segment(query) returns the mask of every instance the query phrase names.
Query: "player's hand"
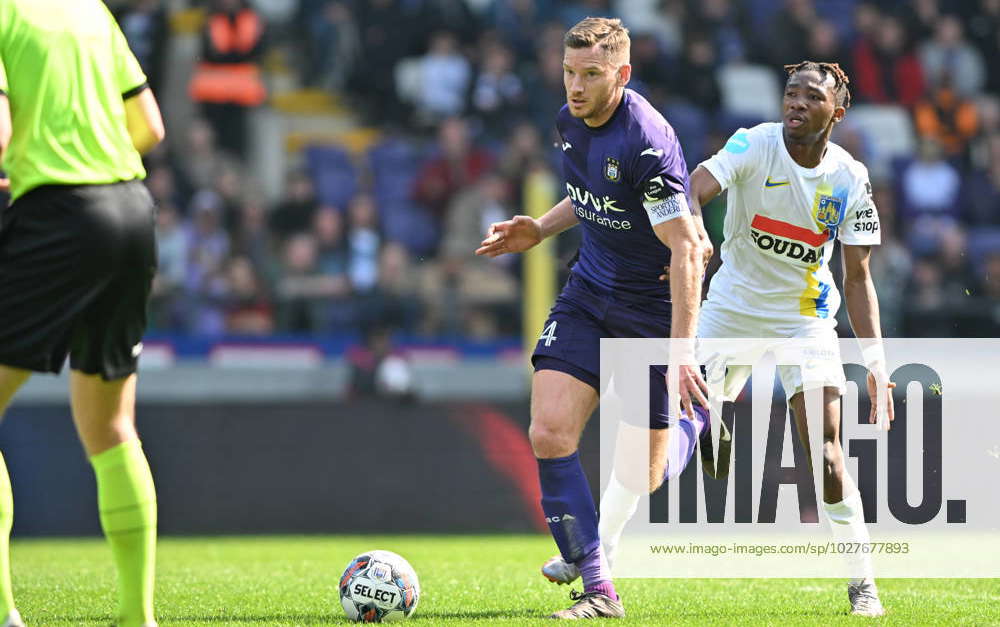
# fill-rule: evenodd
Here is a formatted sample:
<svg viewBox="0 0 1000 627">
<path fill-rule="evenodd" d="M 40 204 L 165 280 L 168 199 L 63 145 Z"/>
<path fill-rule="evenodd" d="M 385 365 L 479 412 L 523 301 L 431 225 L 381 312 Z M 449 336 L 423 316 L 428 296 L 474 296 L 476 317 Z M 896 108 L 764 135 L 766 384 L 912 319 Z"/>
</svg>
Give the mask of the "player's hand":
<svg viewBox="0 0 1000 627">
<path fill-rule="evenodd" d="M 891 424 L 894 419 L 894 413 L 893 390 L 897 385 L 890 381 L 887 372 L 882 368 L 878 368 L 875 372 L 869 371 L 867 378 L 867 386 L 869 397 L 871 401 L 871 407 L 869 419 L 869 424 L 879 424 L 880 428 L 884 425 L 885 430 L 891 429 Z M 880 387 L 886 390 L 886 405 L 885 409 L 887 418 L 885 421 L 880 421 L 877 393 Z"/>
<path fill-rule="evenodd" d="M 714 247 L 710 239 L 706 237 L 700 241 L 702 247 L 703 255 L 703 274 L 706 273 L 710 262 L 714 254 Z"/>
<path fill-rule="evenodd" d="M 489 228 L 486 237 L 474 254 L 492 258 L 507 253 L 517 253 L 526 251 L 539 243 L 542 239 L 542 233 L 541 226 L 537 220 L 528 216 L 519 215 L 509 220 L 492 224 Z"/>
<path fill-rule="evenodd" d="M 9 178 L 0 177 L 0 192 L 9 192 L 10 188 L 10 182 Z"/>
<path fill-rule="evenodd" d="M 702 375 L 699 367 L 692 365 L 682 365 L 668 368 L 667 375 L 667 385 L 668 393 L 673 390 L 673 385 L 677 385 L 679 404 L 689 421 L 694 414 L 694 403 L 696 402 L 703 407 L 709 407 L 707 398 L 709 391 L 708 386 Z M 671 403 L 671 411 L 677 406 Z M 676 376 L 676 382 L 671 380 Z"/>
</svg>

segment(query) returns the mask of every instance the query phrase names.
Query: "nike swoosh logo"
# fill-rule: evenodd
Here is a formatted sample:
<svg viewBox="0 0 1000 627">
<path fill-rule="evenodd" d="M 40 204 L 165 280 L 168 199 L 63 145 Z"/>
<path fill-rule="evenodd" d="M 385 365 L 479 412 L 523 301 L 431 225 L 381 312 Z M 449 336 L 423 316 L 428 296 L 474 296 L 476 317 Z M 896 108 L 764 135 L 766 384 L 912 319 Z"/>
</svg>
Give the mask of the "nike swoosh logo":
<svg viewBox="0 0 1000 627">
<path fill-rule="evenodd" d="M 648 148 L 640 153 L 640 157 L 641 156 L 649 155 L 658 158 L 663 156 L 663 149 L 658 149 Z"/>
<path fill-rule="evenodd" d="M 566 151 L 572 147 L 570 143 L 568 142 L 564 142 L 562 145 L 562 150 L 565 151 Z"/>
<path fill-rule="evenodd" d="M 765 187 L 771 188 L 772 187 L 777 187 L 789 185 L 791 183 L 788 181 L 772 181 L 769 176 L 765 183 Z"/>
</svg>

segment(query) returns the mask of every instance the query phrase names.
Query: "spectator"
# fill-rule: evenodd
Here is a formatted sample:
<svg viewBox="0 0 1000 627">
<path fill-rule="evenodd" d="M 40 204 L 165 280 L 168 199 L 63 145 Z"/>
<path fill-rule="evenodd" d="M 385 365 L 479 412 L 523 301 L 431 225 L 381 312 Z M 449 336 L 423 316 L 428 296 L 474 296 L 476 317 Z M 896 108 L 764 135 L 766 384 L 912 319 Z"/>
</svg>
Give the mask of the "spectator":
<svg viewBox="0 0 1000 627">
<path fill-rule="evenodd" d="M 266 335 L 272 333 L 274 329 L 273 311 L 270 302 L 266 299 L 265 292 L 261 285 L 261 280 L 250 260 L 243 256 L 235 256 L 228 261 L 226 271 L 228 292 L 225 299 L 225 327 L 227 333 L 242 335 Z"/>
<path fill-rule="evenodd" d="M 853 71 L 849 63 L 850 56 L 841 44 L 841 39 L 834 24 L 828 20 L 819 19 L 812 26 L 807 44 L 806 58 L 820 62 L 839 63 L 849 77 Z"/>
<path fill-rule="evenodd" d="M 222 204 L 218 194 L 209 190 L 202 190 L 193 197 L 190 213 L 192 217 L 187 229 L 187 244 L 188 258 L 185 286 L 187 300 L 187 329 L 198 334 L 217 335 L 225 332 L 225 322 L 222 301 L 228 291 L 224 270 L 230 250 L 230 239 L 222 227 Z"/>
<path fill-rule="evenodd" d="M 349 207 L 349 228 L 347 236 L 348 248 L 348 274 L 351 286 L 357 293 L 365 293 L 374 289 L 378 280 L 378 257 L 381 244 L 381 235 L 378 228 L 375 201 L 371 195 L 363 193 L 353 197 Z"/>
<path fill-rule="evenodd" d="M 741 8 L 742 4 L 737 0 L 705 0 L 691 4 L 691 11 L 686 30 L 700 33 L 706 37 L 721 65 L 745 62 L 748 56 L 747 47 L 749 26 L 747 18 Z M 812 9 L 812 0 L 793 0 L 788 3 L 790 10 L 786 15 L 790 20 L 787 24 L 779 19 L 780 28 L 786 28 L 796 37 L 799 33 L 799 20 L 809 20 Z M 792 48 L 800 50 L 803 42 L 790 42 Z M 782 60 L 781 64 L 796 62 L 789 57 Z"/>
<path fill-rule="evenodd" d="M 182 195 L 186 197 L 194 194 L 197 190 L 214 188 L 223 170 L 240 171 L 240 163 L 230 155 L 220 152 L 217 147 L 215 131 L 204 118 L 194 118 L 188 127 L 186 144 L 173 146 L 172 162 L 177 165 L 174 169 Z"/>
<path fill-rule="evenodd" d="M 979 0 L 976 7 L 972 10 L 967 22 L 969 38 L 978 49 L 982 58 L 987 59 L 993 58 L 995 50 L 997 35 L 1000 31 L 1000 0 Z"/>
<path fill-rule="evenodd" d="M 993 95 L 984 95 L 977 100 L 977 107 L 978 131 L 976 137 L 972 138 L 969 151 L 970 155 L 969 164 L 974 170 L 986 170 L 990 169 L 995 149 L 996 137 L 1000 136 L 1000 98 Z"/>
<path fill-rule="evenodd" d="M 547 158 L 537 127 L 526 121 L 522 121 L 515 126 L 513 130 L 497 165 L 497 171 L 509 182 L 513 204 L 516 208 L 522 205 L 521 193 L 523 189 L 525 177 L 530 168 L 535 164 L 545 162 Z"/>
<path fill-rule="evenodd" d="M 881 322 L 883 335 L 887 337 L 899 337 L 903 335 L 903 317 L 907 296 L 906 287 L 912 272 L 912 258 L 907 248 L 898 238 L 895 226 L 896 209 L 892 189 L 886 186 L 880 186 L 873 189 L 873 197 L 879 213 L 882 235 L 881 245 L 872 247 L 871 266 L 874 281 L 877 281 Z"/>
<path fill-rule="evenodd" d="M 1000 227 L 1000 135 L 994 135 L 989 142 L 989 156 L 986 160 L 986 168 L 973 171 L 969 176 L 963 190 L 965 201 L 963 202 L 966 212 L 965 216 L 968 223 L 975 227 Z"/>
<path fill-rule="evenodd" d="M 455 36 L 457 45 L 470 45 L 477 41 L 479 32 L 477 23 L 467 0 L 421 0 L 418 5 L 419 9 L 416 22 L 419 26 L 416 30 L 420 34 L 431 33 L 430 40 L 418 42 L 423 46 L 434 48 L 435 31 L 446 31 Z"/>
<path fill-rule="evenodd" d="M 162 0 L 135 0 L 130 6 L 115 12 L 115 16 L 132 51 L 147 77 L 148 83 L 155 94 L 160 95 L 163 84 L 163 73 L 168 31 L 167 14 Z"/>
<path fill-rule="evenodd" d="M 344 86 L 362 52 L 357 26 L 346 3 L 340 0 L 325 0 L 317 5 L 307 14 L 299 16 L 299 29 L 306 34 L 306 61 L 304 65 L 303 78 L 304 84 L 338 91 Z"/>
<path fill-rule="evenodd" d="M 363 100 L 360 109 L 366 113 L 369 121 L 376 124 L 383 124 L 402 117 L 400 100 L 396 91 L 394 69 L 399 61 L 411 53 L 412 40 L 415 33 L 411 25 L 412 16 L 407 11 L 402 0 L 368 0 L 355 4 L 360 41 L 359 49 L 364 52 L 364 62 L 356 64 L 347 86 Z"/>
<path fill-rule="evenodd" d="M 442 247 L 444 287 L 455 286 L 458 311 L 445 312 L 440 316 L 444 321 L 453 316 L 452 328 L 458 331 L 457 325 L 467 334 L 481 336 L 496 336 L 502 320 L 516 319 L 518 284 L 511 272 L 511 262 L 468 255 L 469 243 L 478 241 L 491 223 L 504 220 L 518 211 L 510 203 L 510 191 L 505 180 L 497 174 L 490 173 L 483 176 L 478 183 L 457 195 L 453 201 Z M 445 298 L 438 302 L 452 300 Z M 508 325 L 506 331 L 513 331 Z"/>
<path fill-rule="evenodd" d="M 938 0 L 913 0 L 907 3 L 902 3 L 905 17 L 904 26 L 915 41 L 925 41 L 933 36 L 938 25 L 943 18 Z"/>
<path fill-rule="evenodd" d="M 919 159 L 910 163 L 902 172 L 901 218 L 908 224 L 910 236 L 910 244 L 925 252 L 935 249 L 942 226 L 954 224 L 959 218 L 960 177 L 954 167 L 941 157 L 940 148 L 933 140 L 923 140 L 920 145 Z"/>
<path fill-rule="evenodd" d="M 721 96 L 717 78 L 718 62 L 715 49 L 710 40 L 698 33 L 693 33 L 686 39 L 683 57 L 677 65 L 671 90 L 673 94 L 687 100 L 692 104 L 710 114 L 719 110 L 721 105 Z"/>
<path fill-rule="evenodd" d="M 934 37 L 920 48 L 920 57 L 926 80 L 932 89 L 953 88 L 959 97 L 969 98 L 979 93 L 985 81 L 985 70 L 982 58 L 976 48 L 964 39 L 962 24 L 957 17 L 949 15 L 941 18 L 936 27 Z"/>
<path fill-rule="evenodd" d="M 318 244 L 314 235 L 307 233 L 299 233 L 291 237 L 285 245 L 284 254 L 283 274 L 278 282 L 276 292 L 278 304 L 279 327 L 286 332 L 315 333 L 323 332 L 326 328 L 331 299 L 346 295 L 349 287 L 342 277 L 326 275 L 319 266 Z"/>
<path fill-rule="evenodd" d="M 412 333 L 415 329 L 421 312 L 421 301 L 415 289 L 416 282 L 412 270 L 412 265 L 405 247 L 395 242 L 389 242 L 379 251 L 377 270 L 377 281 L 372 290 L 365 294 L 358 296 L 361 312 L 360 318 L 362 333 L 373 327 L 385 327 Z"/>
<path fill-rule="evenodd" d="M 341 212 L 331 207 L 323 207 L 315 213 L 313 220 L 312 230 L 317 240 L 318 250 L 318 265 L 323 273 L 332 276 L 342 276 L 346 282 L 348 263 L 348 252 L 343 223 L 343 216 Z"/>
<path fill-rule="evenodd" d="M 492 17 L 488 20 L 498 31 L 505 42 L 518 58 L 518 64 L 536 62 L 535 50 L 538 44 L 541 25 L 551 17 L 551 0 L 495 0 L 491 5 Z"/>
<path fill-rule="evenodd" d="M 439 31 L 432 36 L 427 54 L 422 58 L 420 88 L 416 103 L 418 115 L 423 122 L 436 122 L 446 117 L 460 115 L 464 112 L 465 102 L 471 79 L 471 67 L 467 58 L 461 53 L 455 34 L 447 31 Z"/>
<path fill-rule="evenodd" d="M 914 109 L 914 119 L 917 132 L 921 138 L 933 140 L 941 145 L 947 157 L 965 156 L 969 141 L 976 135 L 978 123 L 975 103 L 963 98 L 945 82 L 932 90 L 927 97 L 918 102 Z"/>
<path fill-rule="evenodd" d="M 246 139 L 247 135 L 246 116 L 248 110 L 265 102 L 266 94 L 257 63 L 263 50 L 264 22 L 245 0 L 215 0 L 207 16 L 202 38 L 202 56 L 190 86 L 190 94 L 195 101 L 201 103 L 203 113 L 217 133 L 220 147 L 243 159 L 246 155 Z"/>
<path fill-rule="evenodd" d="M 808 47 L 809 38 L 812 26 L 817 20 L 816 12 L 812 0 L 785 0 L 785 10 L 778 13 L 771 26 L 770 31 L 771 36 L 765 41 L 765 45 L 769 51 L 771 62 L 775 67 L 780 68 L 785 64 L 796 63 L 805 57 Z"/>
<path fill-rule="evenodd" d="M 423 165 L 417 178 L 414 193 L 414 199 L 434 214 L 441 224 L 445 221 L 448 206 L 454 195 L 465 186 L 475 183 L 493 164 L 493 159 L 489 153 L 473 144 L 470 138 L 467 123 L 462 118 L 453 117 L 443 121 L 438 130 L 438 155 Z"/>
<path fill-rule="evenodd" d="M 537 66 L 533 68 L 527 79 L 528 104 L 529 114 L 534 124 L 541 129 L 548 129 L 554 141 L 554 123 L 555 117 L 560 109 L 565 103 L 565 89 L 563 84 L 562 45 L 561 40 L 554 49 L 549 48 L 539 51 Z"/>
<path fill-rule="evenodd" d="M 266 296 L 270 296 L 270 287 L 278 277 L 277 261 L 274 259 L 272 235 L 267 222 L 267 212 L 261 203 L 259 194 L 252 194 L 240 207 L 239 221 L 233 232 L 233 253 L 245 258 L 251 263 L 253 273 L 262 293 Z"/>
<path fill-rule="evenodd" d="M 482 119 L 491 137 L 501 138 L 507 135 L 512 119 L 518 117 L 523 111 L 526 101 L 526 97 L 522 80 L 514 71 L 514 58 L 512 53 L 503 43 L 494 42 L 484 45 L 482 52 L 482 66 L 476 79 L 472 91 L 472 111 Z"/>
<path fill-rule="evenodd" d="M 909 51 L 905 33 L 898 19 L 891 16 L 885 16 L 880 19 L 880 27 L 870 36 L 862 36 L 855 44 L 853 51 L 853 68 L 852 87 L 860 100 L 878 104 L 900 104 L 908 107 L 914 105 L 924 93 L 924 80 L 919 58 Z"/>
<path fill-rule="evenodd" d="M 640 92 L 655 106 L 662 106 L 667 100 L 669 96 L 668 91 L 671 83 L 670 64 L 660 47 L 659 40 L 651 33 L 632 36 L 631 50 L 632 76 L 629 87 Z"/>
<path fill-rule="evenodd" d="M 151 328 L 175 330 L 181 328 L 183 323 L 181 308 L 189 255 L 188 250 L 188 238 L 181 226 L 180 217 L 174 204 L 163 204 L 158 206 L 156 231 L 158 268 L 153 283 L 150 308 L 152 315 Z"/>
<path fill-rule="evenodd" d="M 278 236 L 287 237 L 292 234 L 309 230 L 318 207 L 314 186 L 311 178 L 303 170 L 290 171 L 286 179 L 285 192 L 281 201 L 274 209 L 271 215 L 271 227 Z"/>
</svg>

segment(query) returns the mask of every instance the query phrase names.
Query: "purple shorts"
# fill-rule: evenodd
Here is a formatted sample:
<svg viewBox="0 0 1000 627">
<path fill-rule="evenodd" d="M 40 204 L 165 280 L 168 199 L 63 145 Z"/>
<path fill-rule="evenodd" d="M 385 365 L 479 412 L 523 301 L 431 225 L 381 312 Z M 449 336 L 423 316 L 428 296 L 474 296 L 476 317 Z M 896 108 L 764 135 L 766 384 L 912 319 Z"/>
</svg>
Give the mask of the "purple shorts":
<svg viewBox="0 0 1000 627">
<path fill-rule="evenodd" d="M 583 279 L 572 273 L 550 312 L 532 356 L 534 370 L 555 370 L 564 372 L 591 386 L 600 393 L 600 338 L 669 338 L 671 307 L 669 302 L 650 299 L 632 301 L 603 295 Z M 649 370 L 650 409 L 648 427 L 654 429 L 668 428 L 665 366 L 651 366 Z M 628 393 L 628 381 L 622 385 L 616 384 L 620 393 Z"/>
</svg>

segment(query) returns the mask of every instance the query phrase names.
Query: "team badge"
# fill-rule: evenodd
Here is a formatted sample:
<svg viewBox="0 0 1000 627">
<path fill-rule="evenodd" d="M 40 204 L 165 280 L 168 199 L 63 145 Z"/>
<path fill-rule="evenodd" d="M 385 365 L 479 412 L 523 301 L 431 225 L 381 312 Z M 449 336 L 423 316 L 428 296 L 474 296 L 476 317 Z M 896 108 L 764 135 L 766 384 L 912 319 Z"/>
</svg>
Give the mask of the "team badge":
<svg viewBox="0 0 1000 627">
<path fill-rule="evenodd" d="M 616 159 L 612 157 L 607 157 L 606 161 L 604 174 L 606 179 L 611 182 L 619 182 L 621 175 L 620 166 L 620 162 Z"/>
<path fill-rule="evenodd" d="M 815 217 L 817 222 L 831 227 L 835 227 L 839 225 L 843 218 L 843 201 L 839 198 L 827 195 L 819 195 Z"/>
</svg>

